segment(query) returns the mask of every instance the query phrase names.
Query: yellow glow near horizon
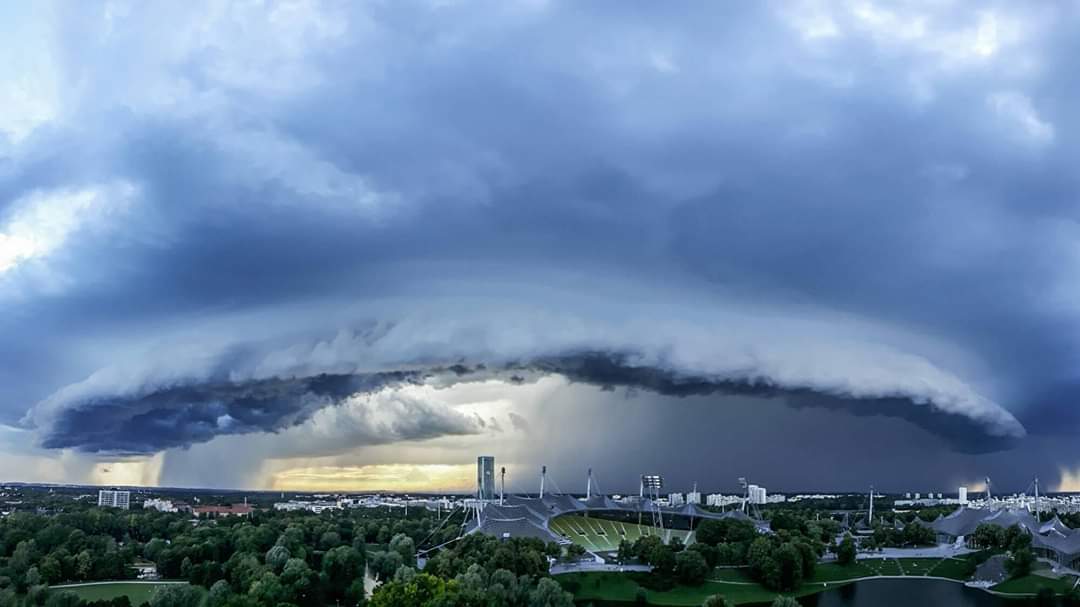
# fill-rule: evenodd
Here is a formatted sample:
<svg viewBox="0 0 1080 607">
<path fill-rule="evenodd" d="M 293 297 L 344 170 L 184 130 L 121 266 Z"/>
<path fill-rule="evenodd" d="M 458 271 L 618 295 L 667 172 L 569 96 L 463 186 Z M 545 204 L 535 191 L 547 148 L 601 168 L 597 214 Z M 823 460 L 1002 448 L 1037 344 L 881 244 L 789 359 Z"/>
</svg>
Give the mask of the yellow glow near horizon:
<svg viewBox="0 0 1080 607">
<path fill-rule="evenodd" d="M 1061 477 L 1058 486 L 1053 490 L 1057 492 L 1080 492 L 1080 469 L 1076 470 L 1070 470 L 1063 467 L 1060 469 Z"/>
<path fill-rule="evenodd" d="M 161 470 L 164 460 L 163 453 L 144 459 L 96 463 L 90 472 L 90 482 L 97 485 L 134 486 L 155 486 L 159 485 Z"/>
<path fill-rule="evenodd" d="M 459 492 L 468 490 L 475 483 L 475 466 L 467 464 L 428 464 L 424 465 L 404 464 L 378 464 L 358 466 L 325 466 L 293 468 L 276 473 L 272 479 L 273 490 L 310 491 L 378 491 L 411 492 Z"/>
</svg>

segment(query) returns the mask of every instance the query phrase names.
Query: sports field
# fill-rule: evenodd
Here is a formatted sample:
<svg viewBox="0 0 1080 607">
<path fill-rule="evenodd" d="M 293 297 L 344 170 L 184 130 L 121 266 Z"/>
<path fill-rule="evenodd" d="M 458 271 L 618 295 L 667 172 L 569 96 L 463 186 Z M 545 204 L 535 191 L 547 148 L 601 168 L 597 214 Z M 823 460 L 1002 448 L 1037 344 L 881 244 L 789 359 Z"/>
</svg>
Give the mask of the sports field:
<svg viewBox="0 0 1080 607">
<path fill-rule="evenodd" d="M 119 581 L 117 582 L 100 582 L 52 587 L 54 591 L 71 591 L 86 601 L 106 600 L 126 595 L 134 607 L 149 601 L 154 589 L 169 583 Z"/>
<path fill-rule="evenodd" d="M 575 514 L 568 514 L 553 519 L 549 526 L 551 530 L 593 552 L 617 551 L 620 541 L 625 540 L 632 542 L 646 535 L 659 535 L 666 544 L 677 536 L 687 543 L 690 532 L 683 530 L 658 530 L 651 526 L 609 520 Z"/>
</svg>

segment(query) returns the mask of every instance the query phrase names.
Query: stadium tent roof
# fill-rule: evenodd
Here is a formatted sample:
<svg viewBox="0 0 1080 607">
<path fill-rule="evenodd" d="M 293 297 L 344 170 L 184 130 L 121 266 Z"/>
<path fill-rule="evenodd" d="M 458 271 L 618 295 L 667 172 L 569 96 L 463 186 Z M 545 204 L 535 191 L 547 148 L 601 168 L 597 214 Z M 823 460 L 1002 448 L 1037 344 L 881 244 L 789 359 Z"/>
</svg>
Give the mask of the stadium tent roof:
<svg viewBox="0 0 1080 607">
<path fill-rule="evenodd" d="M 931 526 L 937 533 L 956 537 L 970 535 L 983 522 L 994 513 L 989 511 L 961 508 L 951 514 L 935 521 Z"/>
<path fill-rule="evenodd" d="M 1080 554 L 1080 531 L 1070 530 L 1069 534 L 1063 535 L 1056 533 L 1051 533 L 1047 535 L 1032 535 L 1032 547 L 1049 549 L 1067 556 L 1071 559 Z"/>
<path fill-rule="evenodd" d="M 1030 533 L 1037 533 L 1040 527 L 1038 522 L 1033 515 L 1026 511 L 1022 510 L 1000 510 L 983 520 L 983 523 L 991 524 L 1006 528 L 1014 526 L 1018 526 Z"/>
<path fill-rule="evenodd" d="M 490 503 L 485 505 L 476 525 L 468 533 L 480 532 L 502 538 L 516 538 L 523 537 L 536 538 L 546 542 L 563 542 L 563 538 L 552 532 L 547 527 L 547 519 L 534 510 L 523 504 L 497 503 Z M 537 504 L 542 504 L 537 500 Z"/>
<path fill-rule="evenodd" d="M 931 526 L 937 533 L 955 537 L 966 536 L 972 534 L 980 524 L 989 524 L 1005 528 L 1017 526 L 1033 534 L 1037 534 L 1041 527 L 1034 517 L 1029 512 L 1022 510 L 999 510 L 995 511 L 960 508 L 955 512 L 945 517 L 934 521 Z"/>
<path fill-rule="evenodd" d="M 1039 529 L 1039 534 L 1041 535 L 1054 534 L 1062 536 L 1068 536 L 1074 531 L 1068 527 L 1055 515 L 1053 519 L 1042 524 Z"/>
</svg>

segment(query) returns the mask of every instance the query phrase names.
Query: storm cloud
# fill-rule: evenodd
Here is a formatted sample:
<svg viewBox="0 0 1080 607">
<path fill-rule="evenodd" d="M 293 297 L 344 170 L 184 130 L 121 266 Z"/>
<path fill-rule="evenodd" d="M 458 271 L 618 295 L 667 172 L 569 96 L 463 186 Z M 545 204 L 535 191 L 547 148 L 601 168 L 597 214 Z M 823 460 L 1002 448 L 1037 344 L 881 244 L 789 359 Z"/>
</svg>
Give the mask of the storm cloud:
<svg viewBox="0 0 1080 607">
<path fill-rule="evenodd" d="M 905 419 L 970 453 L 1013 448 L 1026 436 L 1080 431 L 1076 406 L 1078 213 L 1077 138 L 1077 6 L 1056 2 L 1022 10 L 1012 4 L 928 6 L 922 3 L 756 3 L 671 6 L 562 3 L 283 3 L 267 6 L 213 5 L 182 10 L 119 2 L 107 6 L 5 7 L 0 32 L 20 50 L 0 74 L 0 422 L 26 428 L 43 448 L 144 455 L 240 434 L 280 433 L 333 409 L 398 386 L 559 375 L 572 381 L 687 397 L 761 396 L 791 405 Z M 357 431 L 357 442 L 385 443 L 478 433 L 478 421 L 438 407 L 399 408 L 395 423 Z"/>
</svg>

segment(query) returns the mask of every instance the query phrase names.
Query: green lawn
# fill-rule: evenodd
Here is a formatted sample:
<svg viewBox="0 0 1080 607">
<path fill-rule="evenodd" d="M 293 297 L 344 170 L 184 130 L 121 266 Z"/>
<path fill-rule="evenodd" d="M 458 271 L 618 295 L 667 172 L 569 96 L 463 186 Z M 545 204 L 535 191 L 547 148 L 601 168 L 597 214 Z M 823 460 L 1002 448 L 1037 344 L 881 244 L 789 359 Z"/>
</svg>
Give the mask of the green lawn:
<svg viewBox="0 0 1080 607">
<path fill-rule="evenodd" d="M 875 575 L 875 572 L 866 567 L 862 562 L 857 562 L 851 565 L 844 566 L 834 563 L 822 563 L 817 565 L 812 579 L 806 582 L 818 585 L 825 582 L 833 582 L 858 578 Z"/>
<path fill-rule="evenodd" d="M 100 584 L 74 586 L 54 589 L 58 591 L 72 591 L 85 601 L 92 601 L 110 599 L 126 595 L 134 607 L 149 601 L 154 589 L 165 584 L 126 582 L 113 582 Z"/>
<path fill-rule="evenodd" d="M 897 559 L 905 575 L 914 576 L 923 576 L 928 574 L 928 571 L 932 570 L 942 559 L 938 558 L 902 558 Z"/>
<path fill-rule="evenodd" d="M 937 565 L 930 569 L 928 575 L 958 580 L 967 580 L 973 573 L 975 568 L 970 559 L 964 558 L 945 558 L 938 561 Z"/>
<path fill-rule="evenodd" d="M 851 580 L 879 575 L 920 577 L 930 575 L 960 580 L 966 579 L 970 565 L 963 557 L 955 559 L 920 558 L 877 558 L 860 560 L 853 564 L 844 566 L 833 563 L 817 564 L 814 575 L 800 587 L 794 596 L 804 596 L 847 583 Z M 711 594 L 722 594 L 737 604 L 769 602 L 778 595 L 753 582 L 745 568 L 717 568 L 710 573 L 709 581 L 698 587 L 679 586 L 664 592 L 645 590 L 649 604 L 676 607 L 700 605 Z M 641 587 L 630 574 L 609 572 L 591 572 L 560 575 L 555 578 L 574 594 L 577 602 L 597 601 L 634 602 Z M 1008 582 L 994 589 L 1004 592 L 1036 592 L 1040 584 L 1049 585 L 1060 593 L 1075 580 L 1071 577 L 1067 581 L 1053 580 L 1037 576 Z"/>
<path fill-rule="evenodd" d="M 717 567 L 707 578 L 711 580 L 734 582 L 751 582 L 754 581 L 750 578 L 748 568 L 742 567 L 737 568 L 725 567 Z"/>
<path fill-rule="evenodd" d="M 859 562 L 878 575 L 889 576 L 899 576 L 904 574 L 899 563 L 893 558 L 873 558 L 862 560 Z"/>
<path fill-rule="evenodd" d="M 1029 575 L 1022 577 L 1005 581 L 993 587 L 993 591 L 1009 594 L 1036 594 L 1040 588 L 1049 587 L 1059 594 L 1072 587 L 1076 581 L 1076 576 L 1065 576 L 1055 579 L 1037 575 Z"/>
</svg>

